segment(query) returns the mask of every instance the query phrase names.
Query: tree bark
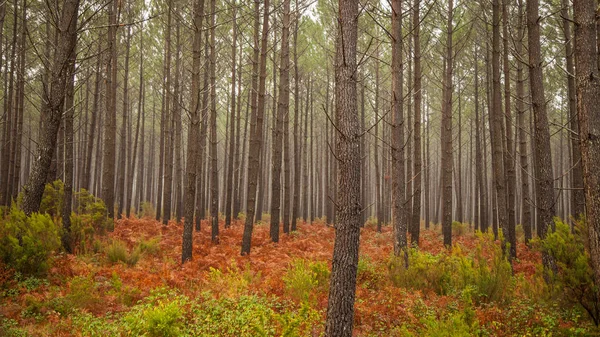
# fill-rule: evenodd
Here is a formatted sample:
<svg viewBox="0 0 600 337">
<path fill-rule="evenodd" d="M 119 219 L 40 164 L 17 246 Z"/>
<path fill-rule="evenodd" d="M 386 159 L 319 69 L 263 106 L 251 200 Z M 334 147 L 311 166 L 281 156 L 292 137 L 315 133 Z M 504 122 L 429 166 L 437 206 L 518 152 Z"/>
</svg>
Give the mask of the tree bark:
<svg viewBox="0 0 600 337">
<path fill-rule="evenodd" d="M 325 332 L 325 336 L 332 337 L 348 337 L 352 336 L 360 231 L 360 154 L 359 150 L 360 134 L 360 125 L 358 120 L 356 78 L 358 73 L 356 55 L 357 46 L 358 0 L 339 1 L 339 20 L 338 35 L 336 41 L 336 57 L 335 62 L 336 84 L 336 116 L 335 120 L 337 127 L 341 132 L 338 136 L 337 148 L 338 168 L 337 174 L 338 184 L 336 235 L 332 263 L 332 269 Z"/>
<path fill-rule="evenodd" d="M 266 70 L 267 48 L 267 42 L 269 26 L 269 13 L 270 9 L 269 0 L 264 0 L 264 9 L 262 33 L 260 48 L 260 73 L 258 87 L 258 98 L 255 93 L 253 96 L 253 111 L 255 115 L 253 119 L 254 128 L 251 127 L 251 135 L 248 164 L 247 205 L 247 210 L 243 236 L 242 240 L 241 255 L 248 255 L 250 252 L 256 201 L 256 196 L 262 144 L 263 128 L 263 124 L 265 105 Z M 258 48 L 258 26 L 255 21 L 255 47 Z M 255 17 L 258 13 L 258 0 L 255 0 Z M 255 57 L 258 51 L 259 50 L 255 49 Z"/>
<path fill-rule="evenodd" d="M 597 66 L 598 58 L 595 10 L 597 3 L 593 0 L 574 0 L 573 4 L 575 27 L 575 58 L 577 101 L 577 111 L 579 119 L 579 132 L 581 149 L 585 196 L 586 220 L 588 224 L 588 230 L 590 254 L 596 284 L 600 284 L 600 151 L 600 73 Z"/>
<path fill-rule="evenodd" d="M 72 68 L 68 66 L 75 61 L 75 53 L 77 37 L 77 21 L 79 5 L 79 0 L 65 0 L 60 15 L 57 50 L 55 54 L 49 83 L 50 87 L 45 98 L 46 103 L 42 105 L 41 114 L 43 121 L 40 131 L 40 139 L 38 149 L 38 154 L 35 161 L 27 184 L 24 189 L 23 210 L 28 215 L 39 210 L 46 180 L 56 146 L 56 138 L 64 109 L 67 82 L 72 76 Z"/>
<path fill-rule="evenodd" d="M 538 0 L 527 0 L 527 19 L 530 87 L 534 121 L 535 166 L 536 196 L 536 207 L 538 211 L 538 222 L 537 233 L 540 238 L 545 238 L 548 230 L 554 230 L 555 204 L 552 165 L 552 159 L 548 118 L 544 91 L 542 70 L 543 62 L 540 43 L 539 4 Z M 545 268 L 555 269 L 554 261 L 549 254 L 543 254 L 542 259 Z"/>
</svg>

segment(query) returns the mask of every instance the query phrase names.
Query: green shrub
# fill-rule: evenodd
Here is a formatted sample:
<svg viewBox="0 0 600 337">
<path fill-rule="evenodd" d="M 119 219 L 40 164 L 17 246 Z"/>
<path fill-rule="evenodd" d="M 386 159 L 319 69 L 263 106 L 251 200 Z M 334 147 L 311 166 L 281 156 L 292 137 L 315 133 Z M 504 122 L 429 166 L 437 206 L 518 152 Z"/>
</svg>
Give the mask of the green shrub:
<svg viewBox="0 0 600 337">
<path fill-rule="evenodd" d="M 183 335 L 184 321 L 184 307 L 188 304 L 189 300 L 184 296 L 180 296 L 173 292 L 165 289 L 161 289 L 154 292 L 143 301 L 143 303 L 137 305 L 123 318 L 123 322 L 128 335 L 135 336 L 160 337 L 174 337 Z"/>
<path fill-rule="evenodd" d="M 119 240 L 113 240 L 110 245 L 106 249 L 106 254 L 108 259 L 111 264 L 122 262 L 130 266 L 135 266 L 139 260 L 141 256 L 142 252 L 140 246 L 136 246 L 131 252 L 129 252 L 125 243 Z"/>
<path fill-rule="evenodd" d="M 357 282 L 364 285 L 367 289 L 377 289 L 379 284 L 382 282 L 382 274 L 378 270 L 378 266 L 367 256 L 360 256 L 358 263 L 357 270 Z"/>
<path fill-rule="evenodd" d="M 457 221 L 453 221 L 452 224 L 452 234 L 455 236 L 461 236 L 467 233 L 469 226 L 468 224 Z"/>
<path fill-rule="evenodd" d="M 63 297 L 56 297 L 51 299 L 49 305 L 52 309 L 63 315 L 67 315 L 72 313 L 77 309 L 90 309 L 96 307 L 101 303 L 101 299 L 97 284 L 95 282 L 92 275 L 88 276 L 75 276 L 69 283 L 69 293 Z"/>
<path fill-rule="evenodd" d="M 156 237 L 148 240 L 143 240 L 138 244 L 139 250 L 142 253 L 151 255 L 156 256 L 160 250 L 160 238 Z"/>
<path fill-rule="evenodd" d="M 234 260 L 224 273 L 222 270 L 209 267 L 208 281 L 209 286 L 218 291 L 222 296 L 234 298 L 247 293 L 251 284 L 256 280 L 260 278 L 260 273 L 254 274 L 251 270 L 249 264 L 245 266 L 244 270 L 240 270 Z"/>
<path fill-rule="evenodd" d="M 286 291 L 294 298 L 300 301 L 307 301 L 313 298 L 312 290 L 319 290 L 323 291 L 327 289 L 330 271 L 326 263 L 324 262 L 308 262 L 302 259 L 294 259 L 283 278 Z"/>
<path fill-rule="evenodd" d="M 140 212 L 139 214 L 140 218 L 154 218 L 156 213 L 156 210 L 154 206 L 151 202 L 145 201 L 141 203 L 140 208 Z"/>
<path fill-rule="evenodd" d="M 388 264 L 391 282 L 396 286 L 425 291 L 432 291 L 439 295 L 449 295 L 454 294 L 459 295 L 466 291 L 473 293 L 474 300 L 478 302 L 502 302 L 510 298 L 514 285 L 510 263 L 503 257 L 500 246 L 494 245 L 492 258 L 489 262 L 484 258 L 480 247 L 476 250 L 475 257 L 464 254 L 456 245 L 449 254 L 444 252 L 436 255 L 414 249 L 409 250 L 409 261 L 407 269 L 404 258 L 392 257 Z"/>
<path fill-rule="evenodd" d="M 33 274 L 44 273 L 49 267 L 51 253 L 61 247 L 60 233 L 58 228 L 49 215 L 45 214 L 34 213 L 30 216 L 26 216 L 24 212 L 13 206 L 7 218 L 0 220 L 0 258 L 9 266 L 25 274 Z"/>
<path fill-rule="evenodd" d="M 40 206 L 39 213 L 46 213 L 53 217 L 57 217 L 58 218 L 62 217 L 63 204 L 64 200 L 64 183 L 60 180 L 56 180 L 51 183 L 47 183 L 44 190 Z"/>
<path fill-rule="evenodd" d="M 546 238 L 537 243 L 543 252 L 553 257 L 557 267 L 557 271 L 556 275 L 551 275 L 551 283 L 553 283 L 555 291 L 565 303 L 573 305 L 576 304 L 582 306 L 590 316 L 597 327 L 600 322 L 600 300 L 597 295 L 597 286 L 594 281 L 593 272 L 590 264 L 589 255 L 585 248 L 587 230 L 585 221 L 577 222 L 574 227 L 574 232 L 571 232 L 569 225 L 555 218 L 555 230 L 548 232 Z"/>
</svg>

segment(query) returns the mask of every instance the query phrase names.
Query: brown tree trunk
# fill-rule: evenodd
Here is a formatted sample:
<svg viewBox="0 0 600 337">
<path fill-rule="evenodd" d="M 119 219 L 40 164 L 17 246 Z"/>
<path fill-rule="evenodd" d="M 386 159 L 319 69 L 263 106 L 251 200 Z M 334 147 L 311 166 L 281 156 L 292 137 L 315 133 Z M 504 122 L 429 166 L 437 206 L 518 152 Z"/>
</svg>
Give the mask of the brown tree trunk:
<svg viewBox="0 0 600 337">
<path fill-rule="evenodd" d="M 273 121 L 272 158 L 272 167 L 271 204 L 271 212 L 270 235 L 273 242 L 279 242 L 280 207 L 281 201 L 280 195 L 281 191 L 281 169 L 282 159 L 281 155 L 282 147 L 282 141 L 285 116 L 289 113 L 289 38 L 290 16 L 290 0 L 284 0 L 283 5 L 283 13 L 279 77 L 280 75 L 279 90 L 279 98 L 277 106 L 277 113 L 276 120 Z"/>
<path fill-rule="evenodd" d="M 56 146 L 56 139 L 64 107 L 67 82 L 72 76 L 70 64 L 74 62 L 77 37 L 77 23 L 79 0 L 65 0 L 60 15 L 57 50 L 54 57 L 50 79 L 50 87 L 45 98 L 46 104 L 42 104 L 41 117 L 43 121 L 39 140 L 38 153 L 27 184 L 24 188 L 23 210 L 28 215 L 39 210 L 46 180 Z"/>
<path fill-rule="evenodd" d="M 192 52 L 192 68 L 191 99 L 190 124 L 188 134 L 188 158 L 186 166 L 186 172 L 187 176 L 186 183 L 184 226 L 182 245 L 182 263 L 192 259 L 193 237 L 192 238 L 195 204 L 197 177 L 197 164 L 199 149 L 200 114 L 201 110 L 200 106 L 201 98 L 200 76 L 201 60 L 202 23 L 204 11 L 204 0 L 197 0 L 194 5 L 193 28 L 194 30 Z"/>
<path fill-rule="evenodd" d="M 217 113 L 216 108 L 216 38 L 215 34 L 216 14 L 216 0 L 211 0 L 211 20 L 210 53 L 210 82 L 211 86 L 210 91 L 210 145 L 211 175 L 211 239 L 213 243 L 219 243 L 219 213 L 218 209 L 219 205 L 218 190 L 218 172 L 217 149 L 217 122 L 216 118 Z"/>
<path fill-rule="evenodd" d="M 452 246 L 452 166 L 453 162 L 452 133 L 452 112 L 453 72 L 453 10 L 453 0 L 448 0 L 446 43 L 445 70 L 443 82 L 443 96 L 444 98 L 442 110 L 441 136 L 441 165 L 442 199 L 442 228 L 444 239 L 444 245 L 448 247 Z"/>
<path fill-rule="evenodd" d="M 505 234 L 510 245 L 510 253 L 512 258 L 516 258 L 516 222 L 515 201 L 516 185 L 515 162 L 514 143 L 512 127 L 513 123 L 511 113 L 510 71 L 509 54 L 509 34 L 508 30 L 509 10 L 509 5 L 508 0 L 502 0 L 503 54 L 504 93 L 505 124 L 506 146 L 504 158 L 504 162 L 506 175 L 507 190 L 507 227 L 508 231 Z"/>
<path fill-rule="evenodd" d="M 241 255 L 248 255 L 250 252 L 256 201 L 256 196 L 261 154 L 263 130 L 263 124 L 265 105 L 265 98 L 266 76 L 267 42 L 269 26 L 269 13 L 270 9 L 269 0 L 264 0 L 264 9 L 262 33 L 260 47 L 260 77 L 258 85 L 258 97 L 253 93 L 253 121 L 254 127 L 251 127 L 251 137 L 249 150 L 248 169 L 248 173 L 246 218 L 242 240 Z M 258 50 L 258 26 L 255 21 L 255 58 Z M 255 16 L 258 15 L 258 0 L 255 0 Z"/>
<path fill-rule="evenodd" d="M 413 7 L 413 24 L 414 66 L 414 85 L 413 90 L 414 94 L 414 125 L 413 132 L 414 154 L 414 190 L 411 225 L 411 243 L 418 248 L 419 244 L 421 213 L 421 192 L 422 170 L 421 147 L 421 106 L 422 102 L 421 69 L 421 55 L 420 32 L 420 0 L 414 0 Z"/>
<path fill-rule="evenodd" d="M 232 49 L 232 60 L 231 83 L 231 102 L 230 123 L 229 127 L 230 133 L 229 151 L 228 160 L 228 166 L 229 168 L 227 172 L 226 183 L 226 199 L 224 203 L 225 205 L 225 228 L 230 227 L 231 223 L 233 207 L 233 186 L 234 168 L 235 146 L 236 136 L 235 138 L 236 122 L 235 114 L 236 110 L 236 53 L 237 48 L 236 44 L 237 40 L 237 31 L 236 16 L 237 6 L 234 0 L 232 6 L 233 26 Z"/>
<path fill-rule="evenodd" d="M 167 225 L 171 217 L 172 194 L 173 186 L 173 175 L 174 127 L 174 116 L 172 115 L 171 106 L 178 103 L 172 102 L 171 85 L 171 37 L 172 15 L 172 0 L 168 0 L 167 11 L 167 18 L 166 37 L 165 42 L 166 46 L 165 76 L 164 103 L 163 112 L 165 116 L 164 119 L 165 124 L 164 129 L 164 164 L 163 191 L 162 202 L 163 200 L 162 210 L 163 208 L 162 221 L 163 225 Z"/>
<path fill-rule="evenodd" d="M 337 147 L 338 169 L 337 173 L 338 185 L 336 236 L 334 247 L 327 314 L 325 329 L 325 337 L 352 337 L 359 246 L 361 209 L 360 208 L 360 157 L 359 146 L 361 129 L 358 118 L 356 81 L 357 71 L 356 51 L 357 47 L 358 1 L 354 0 L 339 1 L 339 28 L 336 43 L 336 57 L 335 62 L 336 84 L 336 114 L 335 123 L 341 133 L 338 137 Z"/>
<path fill-rule="evenodd" d="M 542 70 L 543 62 L 540 43 L 539 4 L 538 0 L 527 0 L 527 19 L 530 87 L 534 121 L 535 163 L 534 161 L 536 188 L 536 207 L 538 211 L 538 222 L 537 233 L 540 238 L 545 238 L 547 231 L 554 229 L 555 204 L 552 165 L 552 159 L 548 118 L 544 91 Z M 550 255 L 543 254 L 542 259 L 545 268 L 555 269 L 554 262 Z"/>
<path fill-rule="evenodd" d="M 127 174 L 127 168 L 126 163 L 130 151 L 127 151 L 127 146 L 126 137 L 131 131 L 128 125 L 129 103 L 129 85 L 128 81 L 129 75 L 130 46 L 131 36 L 131 26 L 127 26 L 127 30 L 124 73 L 123 86 L 123 96 L 121 136 L 120 145 L 118 179 L 118 190 L 119 196 L 117 217 L 122 218 L 124 208 L 126 203 L 126 191 L 125 182 Z M 128 181 L 128 185 L 132 182 Z"/>
<path fill-rule="evenodd" d="M 522 214 L 521 223 L 523 227 L 526 243 L 528 243 L 532 238 L 531 207 L 532 200 L 530 196 L 529 177 L 529 165 L 527 145 L 527 134 L 525 120 L 525 115 L 527 111 L 525 105 L 526 95 L 525 97 L 523 66 L 522 62 L 517 62 L 516 101 L 517 119 L 519 139 L 520 164 L 521 168 L 521 200 Z M 518 11 L 519 23 L 518 34 L 516 44 L 516 52 L 520 57 L 524 57 L 523 52 L 523 43 L 525 35 L 525 24 L 522 0 L 518 0 Z"/>
<path fill-rule="evenodd" d="M 403 81 L 402 32 L 402 4 L 401 0 L 394 0 L 392 3 L 392 31 L 391 35 L 392 43 L 392 93 L 391 102 L 392 106 L 391 143 L 391 157 L 392 161 L 391 169 L 392 191 L 392 224 L 394 232 L 394 255 L 399 256 L 403 252 L 407 245 L 407 227 L 405 193 L 405 182 L 404 141 L 403 91 Z"/>
<path fill-rule="evenodd" d="M 600 284 L 600 159 L 600 73 L 597 66 L 598 58 L 595 10 L 597 3 L 593 0 L 574 0 L 575 42 L 575 58 L 577 101 L 577 111 L 579 119 L 579 131 L 585 192 L 586 220 L 588 224 L 588 230 L 590 254 L 596 284 Z"/>
</svg>

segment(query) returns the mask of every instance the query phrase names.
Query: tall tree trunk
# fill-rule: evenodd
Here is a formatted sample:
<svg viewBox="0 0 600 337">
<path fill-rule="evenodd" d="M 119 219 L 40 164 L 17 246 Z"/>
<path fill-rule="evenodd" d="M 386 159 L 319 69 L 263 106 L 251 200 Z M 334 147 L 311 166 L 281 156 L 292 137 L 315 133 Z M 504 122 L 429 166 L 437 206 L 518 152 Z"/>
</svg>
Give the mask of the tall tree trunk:
<svg viewBox="0 0 600 337">
<path fill-rule="evenodd" d="M 122 120 L 119 161 L 118 180 L 118 190 L 120 195 L 119 197 L 117 218 L 121 218 L 126 201 L 126 193 L 125 182 L 127 174 L 127 168 L 126 164 L 128 155 L 126 136 L 131 131 L 128 125 L 129 103 L 129 86 L 128 82 L 129 74 L 130 47 L 131 35 L 131 26 L 128 26 L 127 29 L 124 73 L 123 86 L 123 93 Z M 127 181 L 128 186 L 131 182 Z"/>
<path fill-rule="evenodd" d="M 595 0 L 574 0 L 575 42 L 575 60 L 577 100 L 577 111 L 579 119 L 579 131 L 585 192 L 586 220 L 588 224 L 588 231 L 591 260 L 596 284 L 600 284 L 600 159 L 600 75 L 597 64 L 598 60 L 597 39 L 595 11 L 597 4 Z"/>
<path fill-rule="evenodd" d="M 58 34 L 58 43 L 52 66 L 49 91 L 45 91 L 45 99 L 46 103 L 42 105 L 41 116 L 43 120 L 39 141 L 38 154 L 35 161 L 27 184 L 24 188 L 23 210 L 28 215 L 39 210 L 46 180 L 56 146 L 56 138 L 64 108 L 67 83 L 72 76 L 72 69 L 69 65 L 75 62 L 75 53 L 77 37 L 77 21 L 79 5 L 79 0 L 65 0 L 61 9 Z"/>
<path fill-rule="evenodd" d="M 217 133 L 216 88 L 216 37 L 215 33 L 216 15 L 216 0 L 211 0 L 211 20 L 210 53 L 210 112 L 210 146 L 211 174 L 211 239 L 213 243 L 219 243 L 219 224 L 218 171 L 217 148 Z"/>
<path fill-rule="evenodd" d="M 269 13 L 270 9 L 269 0 L 265 0 L 261 41 L 260 46 L 260 77 L 258 85 L 258 97 L 253 93 L 253 120 L 254 128 L 251 127 L 251 137 L 249 150 L 248 167 L 248 173 L 246 219 L 242 241 L 241 254 L 247 256 L 250 252 L 256 201 L 256 196 L 262 144 L 263 128 L 263 124 L 265 104 L 266 70 L 267 48 L 267 44 L 269 25 Z M 255 58 L 257 55 L 258 41 L 258 26 L 255 21 Z M 258 0 L 255 0 L 255 17 L 258 13 Z"/>
<path fill-rule="evenodd" d="M 192 259 L 193 237 L 192 238 L 194 216 L 197 178 L 197 164 L 199 149 L 200 114 L 201 110 L 200 106 L 201 100 L 200 74 L 201 60 L 202 23 L 204 11 L 204 0 L 197 0 L 194 4 L 194 8 L 193 25 L 194 31 L 192 51 L 192 68 L 191 99 L 190 124 L 188 134 L 188 158 L 186 166 L 186 172 L 187 176 L 186 183 L 184 226 L 182 245 L 182 263 Z"/>
<path fill-rule="evenodd" d="M 236 110 L 236 53 L 237 31 L 236 16 L 237 6 L 234 0 L 232 5 L 233 27 L 232 50 L 232 61 L 231 84 L 231 101 L 230 124 L 229 126 L 230 130 L 230 139 L 228 161 L 227 181 L 226 184 L 227 187 L 225 205 L 225 228 L 228 228 L 231 224 L 233 201 L 233 186 L 234 168 L 235 146 L 236 136 L 235 138 L 236 122 L 235 114 Z"/>
<path fill-rule="evenodd" d="M 165 41 L 166 47 L 165 60 L 165 78 L 164 101 L 163 113 L 164 115 L 164 143 L 164 168 L 162 206 L 163 211 L 162 220 L 163 225 L 167 225 L 171 217 L 172 194 L 173 186 L 173 171 L 174 131 L 174 117 L 171 110 L 171 105 L 178 104 L 173 99 L 171 92 L 171 47 L 172 5 L 172 0 L 167 0 L 167 18 L 166 37 Z"/>
<path fill-rule="evenodd" d="M 442 228 L 444 239 L 444 245 L 448 247 L 452 246 L 452 166 L 453 162 L 452 133 L 452 111 L 453 73 L 453 9 L 453 0 L 448 1 L 446 44 L 445 71 L 443 83 L 444 87 L 444 99 L 442 111 L 441 135 L 442 151 L 441 161 L 442 167 L 441 171 L 442 191 Z"/>
<path fill-rule="evenodd" d="M 280 210 L 281 200 L 280 196 L 281 190 L 281 168 L 282 160 L 281 156 L 282 146 L 282 140 L 284 124 L 284 119 L 289 111 L 289 38 L 290 16 L 290 0 L 284 0 L 283 5 L 283 12 L 282 31 L 279 76 L 280 76 L 279 89 L 279 98 L 277 106 L 277 113 L 276 120 L 273 121 L 272 158 L 272 168 L 271 205 L 271 212 L 270 235 L 273 242 L 279 242 L 279 236 Z"/>
<path fill-rule="evenodd" d="M 421 209 L 421 192 L 422 170 L 421 145 L 421 106 L 422 102 L 421 69 L 421 56 L 420 33 L 420 0 L 414 0 L 413 7 L 413 34 L 414 56 L 414 85 L 413 90 L 414 94 L 414 123 L 413 132 L 414 154 L 414 189 L 413 204 L 411 224 L 411 243 L 418 248 L 420 233 Z"/>
<path fill-rule="evenodd" d="M 509 53 L 509 34 L 508 30 L 509 10 L 509 5 L 508 0 L 502 0 L 503 52 L 504 97 L 505 123 L 506 146 L 504 158 L 504 162 L 506 174 L 507 191 L 507 227 L 508 231 L 505 234 L 510 245 L 510 253 L 512 258 L 516 258 L 516 235 L 515 231 L 516 227 L 515 197 L 516 189 L 515 158 L 513 133 L 512 128 L 513 122 L 511 112 L 510 72 Z"/>
<path fill-rule="evenodd" d="M 334 247 L 327 314 L 325 329 L 325 337 L 352 337 L 360 231 L 360 157 L 359 146 L 361 129 L 358 118 L 356 81 L 357 71 L 356 51 L 357 47 L 358 1 L 354 0 L 339 1 L 339 27 L 336 45 L 335 71 L 336 75 L 336 116 L 335 120 L 338 129 L 342 132 L 338 137 L 337 147 L 338 167 L 337 175 L 338 185 L 336 236 Z"/>
<path fill-rule="evenodd" d="M 392 224 L 394 232 L 394 255 L 399 256 L 403 252 L 407 245 L 407 231 L 405 191 L 404 133 L 403 98 L 403 63 L 402 50 L 403 46 L 402 39 L 402 0 L 392 0 L 392 7 L 392 93 L 391 102 L 392 106 L 391 143 L 391 154 L 392 162 L 391 169 L 392 191 Z"/>
<path fill-rule="evenodd" d="M 552 156 L 551 152 L 549 126 L 543 82 L 541 48 L 540 43 L 539 4 L 538 0 L 527 0 L 527 19 L 530 87 L 534 121 L 535 166 L 536 196 L 536 204 L 538 220 L 537 234 L 541 238 L 545 238 L 548 230 L 554 229 L 555 204 L 552 165 Z M 555 269 L 554 261 L 549 254 L 543 254 L 542 259 L 545 268 Z"/>
<path fill-rule="evenodd" d="M 525 78 L 523 72 L 523 66 L 522 62 L 517 62 L 516 101 L 517 119 L 519 139 L 520 164 L 521 168 L 521 198 L 522 216 L 521 223 L 523 227 L 526 243 L 528 243 L 532 238 L 531 207 L 531 202 L 529 182 L 529 164 L 527 146 L 527 134 L 525 120 L 525 115 L 527 110 L 524 103 L 526 99 L 524 87 Z M 525 35 L 525 24 L 522 0 L 518 0 L 518 41 L 516 41 L 516 54 L 523 59 L 523 43 Z"/>
<path fill-rule="evenodd" d="M 577 115 L 577 109 L 575 80 L 574 76 L 575 72 L 572 35 L 571 31 L 572 27 L 569 12 L 569 0 L 561 0 L 561 16 L 563 19 L 563 31 L 565 47 L 565 51 L 567 78 L 568 100 L 569 111 L 570 129 L 575 132 L 579 132 L 579 125 Z M 571 151 L 572 179 L 571 206 L 571 213 L 575 218 L 579 218 L 584 213 L 585 197 L 583 189 L 583 175 L 581 163 L 581 151 L 578 137 L 575 135 L 569 135 Z"/>
</svg>

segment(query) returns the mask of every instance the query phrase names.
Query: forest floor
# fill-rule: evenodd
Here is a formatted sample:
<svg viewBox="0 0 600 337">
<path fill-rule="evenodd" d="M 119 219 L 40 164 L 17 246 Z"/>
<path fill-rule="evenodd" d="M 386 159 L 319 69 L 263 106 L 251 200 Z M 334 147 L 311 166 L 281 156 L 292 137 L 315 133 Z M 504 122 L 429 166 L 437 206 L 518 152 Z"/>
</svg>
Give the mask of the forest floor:
<svg viewBox="0 0 600 337">
<path fill-rule="evenodd" d="M 26 277 L 5 269 L 0 271 L 0 336 L 318 336 L 322 334 L 326 312 L 334 233 L 334 229 L 321 222 L 298 224 L 298 231 L 288 235 L 282 233 L 279 244 L 270 243 L 268 221 L 255 225 L 251 255 L 242 257 L 240 251 L 243 222 L 237 221 L 228 229 L 221 228 L 219 244 L 211 244 L 209 224 L 203 220 L 201 232 L 194 232 L 193 261 L 181 266 L 182 225 L 171 221 L 167 227 L 154 220 L 133 218 L 117 220 L 114 231 L 98 238 L 85 251 L 75 255 L 57 254 L 47 276 L 42 278 Z M 491 235 L 474 234 L 465 226 L 453 239 L 454 247 L 450 250 L 443 248 L 440 228 L 422 230 L 420 251 L 410 251 L 410 268 L 392 255 L 392 229 L 386 225 L 380 234 L 368 223 L 362 230 L 357 286 L 354 336 L 580 336 L 600 335 L 583 309 L 575 305 L 566 305 L 548 294 L 540 274 L 541 254 L 522 243 L 518 243 L 518 258 L 513 263 L 513 274 L 503 266 L 499 245 Z"/>
</svg>

